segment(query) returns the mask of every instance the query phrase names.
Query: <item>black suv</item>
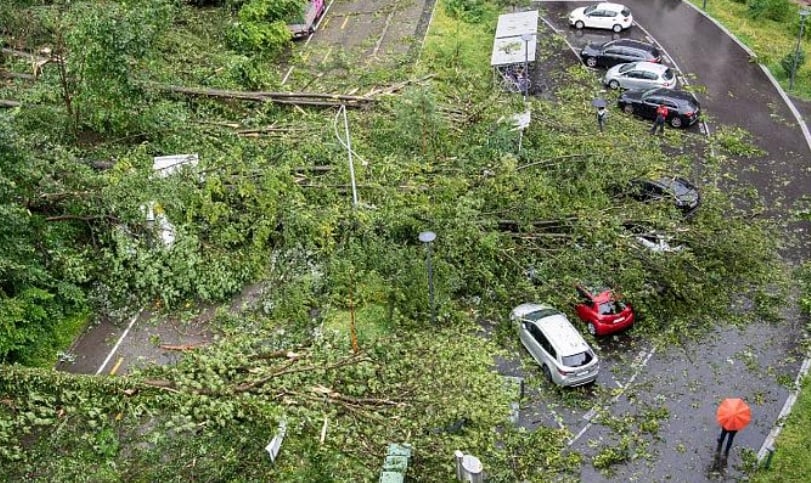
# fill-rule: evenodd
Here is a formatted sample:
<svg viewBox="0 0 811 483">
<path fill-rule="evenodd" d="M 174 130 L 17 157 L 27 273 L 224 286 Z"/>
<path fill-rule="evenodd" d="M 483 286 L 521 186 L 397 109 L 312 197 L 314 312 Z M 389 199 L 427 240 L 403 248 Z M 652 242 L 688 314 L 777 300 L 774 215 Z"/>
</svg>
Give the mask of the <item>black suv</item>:
<svg viewBox="0 0 811 483">
<path fill-rule="evenodd" d="M 582 49 L 580 55 L 584 63 L 589 67 L 604 67 L 608 68 L 617 64 L 641 61 L 657 63 L 661 62 L 661 52 L 654 46 L 644 42 L 628 39 L 620 39 L 611 41 L 598 45 L 590 43 Z"/>
<path fill-rule="evenodd" d="M 650 90 L 632 90 L 623 92 L 618 99 L 618 106 L 628 114 L 635 114 L 647 119 L 655 119 L 657 107 L 663 104 L 667 107 L 669 111 L 666 121 L 675 128 L 690 126 L 699 120 L 700 112 L 700 104 L 694 95 L 690 92 L 674 89 L 657 88 Z"/>
<path fill-rule="evenodd" d="M 700 194 L 697 188 L 686 179 L 679 177 L 664 177 L 655 180 L 643 179 L 632 180 L 630 184 L 630 195 L 636 199 L 642 201 L 649 201 L 668 200 L 687 217 L 693 216 L 700 204 Z"/>
</svg>

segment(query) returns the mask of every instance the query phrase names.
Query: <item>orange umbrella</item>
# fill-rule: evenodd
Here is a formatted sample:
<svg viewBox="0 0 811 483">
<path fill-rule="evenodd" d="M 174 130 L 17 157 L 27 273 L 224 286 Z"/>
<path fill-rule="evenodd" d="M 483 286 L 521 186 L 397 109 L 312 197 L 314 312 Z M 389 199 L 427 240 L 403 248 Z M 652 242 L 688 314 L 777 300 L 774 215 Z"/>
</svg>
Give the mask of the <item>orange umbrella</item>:
<svg viewBox="0 0 811 483">
<path fill-rule="evenodd" d="M 730 431 L 737 431 L 746 427 L 751 420 L 751 409 L 741 398 L 727 398 L 722 401 L 717 410 L 716 419 L 723 429 Z"/>
</svg>

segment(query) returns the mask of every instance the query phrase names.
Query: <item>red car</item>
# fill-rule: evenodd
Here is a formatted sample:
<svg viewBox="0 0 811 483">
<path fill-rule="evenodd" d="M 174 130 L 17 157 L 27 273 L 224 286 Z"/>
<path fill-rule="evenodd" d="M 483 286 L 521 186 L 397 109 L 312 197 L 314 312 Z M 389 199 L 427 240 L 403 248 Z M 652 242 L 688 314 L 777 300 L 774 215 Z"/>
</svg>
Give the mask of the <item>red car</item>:
<svg viewBox="0 0 811 483">
<path fill-rule="evenodd" d="M 590 334 L 598 336 L 608 335 L 626 329 L 633 324 L 635 316 L 631 305 L 618 300 L 613 291 L 605 288 L 590 288 L 578 284 L 577 290 L 581 300 L 575 307 L 578 317 L 587 323 L 587 329 Z"/>
</svg>

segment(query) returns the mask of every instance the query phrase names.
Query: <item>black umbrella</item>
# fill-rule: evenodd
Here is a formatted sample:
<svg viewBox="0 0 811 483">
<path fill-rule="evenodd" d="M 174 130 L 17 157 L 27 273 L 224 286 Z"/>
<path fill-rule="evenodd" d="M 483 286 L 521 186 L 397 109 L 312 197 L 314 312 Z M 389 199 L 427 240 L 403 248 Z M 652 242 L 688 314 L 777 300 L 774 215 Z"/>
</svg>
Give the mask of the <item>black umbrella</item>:
<svg viewBox="0 0 811 483">
<path fill-rule="evenodd" d="M 597 108 L 605 108 L 607 105 L 607 101 L 601 98 L 596 98 L 598 99 L 593 99 L 591 102 L 592 106 L 596 107 Z"/>
</svg>

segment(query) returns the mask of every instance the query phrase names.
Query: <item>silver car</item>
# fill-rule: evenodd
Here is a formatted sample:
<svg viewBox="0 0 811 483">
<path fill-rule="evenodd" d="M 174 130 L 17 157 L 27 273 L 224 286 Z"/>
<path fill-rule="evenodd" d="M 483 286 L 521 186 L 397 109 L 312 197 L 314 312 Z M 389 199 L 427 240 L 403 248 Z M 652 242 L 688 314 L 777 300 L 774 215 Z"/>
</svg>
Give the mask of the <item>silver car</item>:
<svg viewBox="0 0 811 483">
<path fill-rule="evenodd" d="M 641 90 L 656 88 L 665 88 L 672 89 L 676 87 L 677 81 L 674 73 L 672 69 L 664 65 L 650 62 L 635 62 L 616 65 L 608 70 L 603 80 L 603 83 L 613 89 L 617 89 L 621 87 L 626 89 Z"/>
<path fill-rule="evenodd" d="M 511 321 L 517 326 L 521 342 L 540 366 L 548 379 L 561 386 L 577 386 L 595 382 L 599 371 L 599 363 L 598 358 L 580 334 L 563 314 L 550 306 L 542 304 L 526 303 L 513 309 L 510 316 Z"/>
</svg>

